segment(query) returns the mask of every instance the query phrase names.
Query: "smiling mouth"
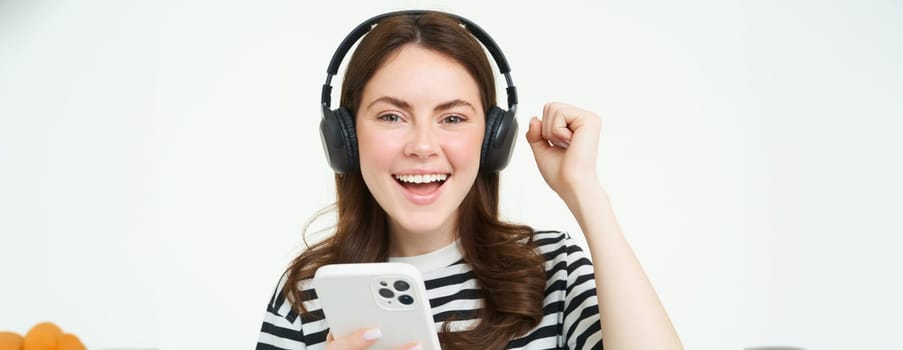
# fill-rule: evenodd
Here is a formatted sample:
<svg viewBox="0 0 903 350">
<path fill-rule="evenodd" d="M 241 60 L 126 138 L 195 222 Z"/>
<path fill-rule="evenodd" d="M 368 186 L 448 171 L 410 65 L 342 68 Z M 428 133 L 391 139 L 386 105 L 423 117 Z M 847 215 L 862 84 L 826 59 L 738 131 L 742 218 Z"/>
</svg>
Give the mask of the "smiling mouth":
<svg viewBox="0 0 903 350">
<path fill-rule="evenodd" d="M 450 174 L 439 173 L 437 174 L 418 174 L 414 175 L 408 174 L 397 174 L 393 176 L 398 183 L 406 190 L 417 195 L 427 195 L 432 193 L 442 186 L 450 176 Z"/>
</svg>

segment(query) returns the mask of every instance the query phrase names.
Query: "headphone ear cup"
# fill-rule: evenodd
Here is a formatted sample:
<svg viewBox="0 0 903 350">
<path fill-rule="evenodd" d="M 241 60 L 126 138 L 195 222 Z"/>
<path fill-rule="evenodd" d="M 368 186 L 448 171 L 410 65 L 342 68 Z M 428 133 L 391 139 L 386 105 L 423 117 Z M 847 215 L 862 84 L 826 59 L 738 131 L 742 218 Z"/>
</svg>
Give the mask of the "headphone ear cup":
<svg viewBox="0 0 903 350">
<path fill-rule="evenodd" d="M 343 107 L 336 110 L 330 110 L 325 105 L 323 108 L 323 118 L 320 124 L 321 140 L 326 157 L 331 168 L 337 173 L 342 174 L 354 171 L 357 167 L 357 145 L 355 125 L 353 116 L 348 109 Z"/>
<path fill-rule="evenodd" d="M 343 107 L 336 110 L 336 115 L 342 124 L 342 129 L 344 138 L 347 161 L 347 172 L 350 172 L 358 170 L 358 144 L 357 142 L 354 116 L 349 109 Z"/>
<path fill-rule="evenodd" d="M 484 135 L 483 146 L 481 152 L 481 170 L 492 172 L 498 172 L 504 169 L 509 162 L 514 148 L 518 126 L 515 116 L 516 110 L 514 109 L 506 111 L 494 106 L 488 111 L 486 119 L 486 130 Z"/>
</svg>

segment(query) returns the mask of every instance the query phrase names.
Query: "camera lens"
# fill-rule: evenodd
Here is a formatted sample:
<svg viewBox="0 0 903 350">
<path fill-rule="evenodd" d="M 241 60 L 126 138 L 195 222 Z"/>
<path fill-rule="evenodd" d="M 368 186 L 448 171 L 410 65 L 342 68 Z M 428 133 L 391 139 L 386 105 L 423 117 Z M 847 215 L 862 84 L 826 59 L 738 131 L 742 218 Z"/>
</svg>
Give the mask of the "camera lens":
<svg viewBox="0 0 903 350">
<path fill-rule="evenodd" d="M 399 302 L 400 302 L 405 305 L 411 305 L 414 301 L 414 299 L 409 295 L 402 295 L 398 297 Z"/>
<path fill-rule="evenodd" d="M 387 298 L 391 298 L 395 295 L 394 294 L 390 289 L 385 288 L 381 288 L 378 292 L 382 297 Z"/>
<path fill-rule="evenodd" d="M 401 280 L 397 280 L 399 281 L 394 282 L 394 288 L 398 291 L 405 291 L 409 289 L 410 287 L 410 285 L 406 282 Z"/>
</svg>

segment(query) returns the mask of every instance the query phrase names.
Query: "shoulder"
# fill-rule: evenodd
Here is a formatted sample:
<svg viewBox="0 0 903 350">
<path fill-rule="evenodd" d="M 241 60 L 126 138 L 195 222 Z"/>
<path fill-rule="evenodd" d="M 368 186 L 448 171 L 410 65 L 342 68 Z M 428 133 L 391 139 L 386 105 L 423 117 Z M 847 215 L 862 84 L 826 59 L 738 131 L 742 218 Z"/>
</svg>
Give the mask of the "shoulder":
<svg viewBox="0 0 903 350">
<path fill-rule="evenodd" d="M 301 302 L 308 311 L 316 316 L 323 314 L 316 302 L 317 297 L 310 280 L 303 280 L 290 289 L 285 288 L 288 280 L 288 271 L 280 277 L 276 287 L 273 292 L 267 306 L 268 312 L 278 316 L 287 318 L 291 322 L 295 322 L 295 319 L 300 316 L 296 311 L 297 307 L 293 303 L 292 298 L 286 294 L 286 291 L 293 292 L 300 291 L 301 300 L 296 302 Z"/>
<path fill-rule="evenodd" d="M 578 242 L 571 238 L 569 234 L 565 232 L 546 230 L 544 231 L 536 230 L 533 236 L 533 241 L 538 253 L 545 258 L 545 268 L 550 279 L 561 278 L 574 274 L 585 275 L 583 274 L 592 275 L 592 263 L 587 254 Z"/>
<path fill-rule="evenodd" d="M 552 230 L 535 230 L 533 236 L 533 240 L 537 247 L 540 248 L 547 246 L 559 246 L 565 244 L 572 244 L 573 242 L 569 234 L 565 232 Z"/>
<path fill-rule="evenodd" d="M 283 273 L 280 277 L 267 304 L 267 312 L 272 316 L 283 318 L 285 318 L 290 322 L 294 323 L 297 316 L 297 314 L 293 312 L 292 304 L 285 292 L 285 285 L 287 282 L 287 273 Z"/>
<path fill-rule="evenodd" d="M 577 242 L 573 240 L 569 234 L 565 232 L 550 230 L 536 230 L 533 236 L 533 242 L 538 252 L 546 257 L 546 260 L 553 260 L 561 255 L 577 254 L 580 255 L 584 254 L 583 250 Z"/>
<path fill-rule="evenodd" d="M 262 348 L 296 349 L 325 342 L 328 329 L 321 310 L 316 299 L 316 294 L 311 288 L 309 280 L 303 281 L 290 290 L 285 288 L 288 278 L 286 272 L 280 278 L 268 302 L 258 342 L 258 348 Z M 292 302 L 292 298 L 286 295 L 286 291 L 301 291 L 301 301 L 308 312 L 299 312 Z"/>
</svg>

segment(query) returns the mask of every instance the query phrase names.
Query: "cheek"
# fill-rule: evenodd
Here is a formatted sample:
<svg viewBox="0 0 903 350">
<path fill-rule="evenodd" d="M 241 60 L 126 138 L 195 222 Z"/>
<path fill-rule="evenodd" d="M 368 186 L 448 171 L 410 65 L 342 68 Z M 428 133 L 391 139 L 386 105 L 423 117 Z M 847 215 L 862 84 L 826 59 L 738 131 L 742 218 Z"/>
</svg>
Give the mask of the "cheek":
<svg viewBox="0 0 903 350">
<path fill-rule="evenodd" d="M 358 158 L 361 165 L 361 171 L 365 174 L 370 170 L 381 170 L 389 167 L 391 160 L 398 151 L 399 147 L 393 141 L 398 138 L 388 137 L 369 132 L 366 130 L 359 130 L 357 135 L 358 137 Z"/>
<path fill-rule="evenodd" d="M 458 135 L 446 143 L 445 150 L 447 155 L 451 161 L 459 166 L 463 166 L 466 164 L 470 167 L 478 167 L 479 165 L 483 138 L 481 133 L 471 133 L 463 135 Z"/>
</svg>

